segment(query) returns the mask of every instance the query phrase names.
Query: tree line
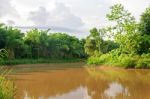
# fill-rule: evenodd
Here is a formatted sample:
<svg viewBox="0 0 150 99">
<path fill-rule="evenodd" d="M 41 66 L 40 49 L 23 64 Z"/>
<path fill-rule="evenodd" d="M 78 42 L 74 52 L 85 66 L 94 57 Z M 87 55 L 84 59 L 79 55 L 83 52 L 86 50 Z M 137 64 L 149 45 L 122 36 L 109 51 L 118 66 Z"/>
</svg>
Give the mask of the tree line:
<svg viewBox="0 0 150 99">
<path fill-rule="evenodd" d="M 81 39 L 81 40 L 73 36 L 70 36 L 64 33 L 50 33 L 50 29 L 46 30 L 39 30 L 35 28 L 30 30 L 25 33 L 22 33 L 21 30 L 1 24 L 0 27 L 0 49 L 4 49 L 7 51 L 8 55 L 9 56 L 4 58 L 13 59 L 23 59 L 25 58 L 30 59 L 49 58 L 82 58 L 86 57 L 85 51 L 84 50 L 84 46 L 85 40 Z"/>
</svg>

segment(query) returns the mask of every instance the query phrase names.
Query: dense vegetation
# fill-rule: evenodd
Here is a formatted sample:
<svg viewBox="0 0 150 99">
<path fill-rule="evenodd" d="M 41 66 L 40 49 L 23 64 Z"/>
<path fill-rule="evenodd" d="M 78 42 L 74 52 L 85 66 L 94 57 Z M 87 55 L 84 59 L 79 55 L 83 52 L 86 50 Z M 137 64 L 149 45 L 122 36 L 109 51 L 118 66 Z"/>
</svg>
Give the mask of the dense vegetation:
<svg viewBox="0 0 150 99">
<path fill-rule="evenodd" d="M 0 63 L 3 64 L 17 64 L 17 62 L 21 61 L 20 63 L 30 62 L 29 60 L 34 63 L 39 62 L 51 62 L 51 59 L 57 59 L 64 60 L 65 58 L 65 61 L 69 59 L 72 61 L 73 59 L 84 58 L 86 57 L 86 54 L 84 52 L 84 45 L 85 41 L 84 40 L 80 40 L 77 38 L 73 36 L 70 36 L 64 33 L 49 33 L 49 30 L 51 29 L 46 30 L 30 29 L 32 30 L 25 32 L 27 33 L 23 33 L 18 29 L 6 26 L 2 24 L 0 26 L 0 49 L 6 49 L 6 50 L 8 53 L 8 57 L 5 57 L 5 59 L 7 59 Z"/>
<path fill-rule="evenodd" d="M 126 10 L 124 8 L 121 4 L 117 4 L 113 6 L 112 5 L 110 13 L 106 16 L 108 20 L 112 22 L 115 25 L 111 26 L 110 26 L 100 29 L 99 30 L 95 28 L 90 31 L 90 35 L 87 37 L 85 47 L 85 49 L 86 53 L 91 57 L 87 60 L 89 64 L 100 64 L 118 66 L 122 66 L 128 68 L 150 68 L 150 7 L 148 7 L 144 13 L 141 16 L 140 23 L 136 22 L 135 18 Z M 109 43 L 108 46 L 106 42 L 112 42 L 110 43 L 112 44 Z"/>
</svg>

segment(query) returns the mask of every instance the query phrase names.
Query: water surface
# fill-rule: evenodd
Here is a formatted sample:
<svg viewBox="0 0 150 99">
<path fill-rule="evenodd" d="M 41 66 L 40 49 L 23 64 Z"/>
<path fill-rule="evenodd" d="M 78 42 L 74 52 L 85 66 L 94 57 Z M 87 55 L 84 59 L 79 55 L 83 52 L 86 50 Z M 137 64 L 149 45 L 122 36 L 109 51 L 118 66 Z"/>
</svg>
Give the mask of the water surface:
<svg viewBox="0 0 150 99">
<path fill-rule="evenodd" d="M 128 70 L 122 69 L 100 68 L 80 68 L 81 66 L 85 64 L 79 63 L 73 63 L 69 64 L 47 64 L 39 66 L 40 65 L 34 65 L 22 66 L 13 67 L 13 72 L 15 72 L 15 74 L 10 75 L 10 78 L 13 79 L 18 89 L 17 88 L 17 93 L 15 99 L 150 99 L 150 70 Z"/>
</svg>

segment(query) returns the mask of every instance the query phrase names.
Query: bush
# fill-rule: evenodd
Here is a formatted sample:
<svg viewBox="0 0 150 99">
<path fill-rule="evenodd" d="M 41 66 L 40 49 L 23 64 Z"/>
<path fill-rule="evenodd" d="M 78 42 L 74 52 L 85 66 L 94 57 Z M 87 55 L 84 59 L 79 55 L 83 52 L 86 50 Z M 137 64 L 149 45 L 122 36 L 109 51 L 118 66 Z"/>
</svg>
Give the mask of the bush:
<svg viewBox="0 0 150 99">
<path fill-rule="evenodd" d="M 134 67 L 137 68 L 150 68 L 150 61 L 146 60 L 140 60 L 136 63 L 138 64 Z"/>
<path fill-rule="evenodd" d="M 150 68 L 150 53 L 148 54 L 137 55 L 127 54 L 122 54 L 118 52 L 120 51 L 116 50 L 114 50 L 106 54 L 102 54 L 101 56 L 93 56 L 88 59 L 88 64 L 104 65 L 108 65 L 119 66 L 127 68 Z"/>
<path fill-rule="evenodd" d="M 141 57 L 144 58 L 150 59 L 150 53 L 146 54 L 142 54 Z"/>
<path fill-rule="evenodd" d="M 118 60 L 120 60 L 118 62 L 120 66 L 122 66 L 126 68 L 134 68 L 134 67 L 136 64 L 136 59 L 135 59 L 130 55 L 120 55 Z"/>
<path fill-rule="evenodd" d="M 97 64 L 95 65 L 102 64 L 108 64 L 111 59 L 112 58 L 110 54 L 104 54 L 98 57 L 94 56 L 93 56 L 88 59 L 88 64 Z"/>
<path fill-rule="evenodd" d="M 140 59 L 138 60 L 136 65 L 135 68 L 150 68 L 150 54 L 142 54 Z"/>
</svg>

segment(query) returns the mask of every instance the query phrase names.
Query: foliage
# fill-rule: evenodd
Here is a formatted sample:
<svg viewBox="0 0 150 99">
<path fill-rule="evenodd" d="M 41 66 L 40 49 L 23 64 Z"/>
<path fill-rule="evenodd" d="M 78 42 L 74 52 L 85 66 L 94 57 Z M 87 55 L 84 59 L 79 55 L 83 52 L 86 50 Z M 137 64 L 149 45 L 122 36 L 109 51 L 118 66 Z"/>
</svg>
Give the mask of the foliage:
<svg viewBox="0 0 150 99">
<path fill-rule="evenodd" d="M 108 15 L 107 13 L 107 18 L 111 21 L 115 22 L 116 24 L 116 25 L 112 27 L 116 27 L 111 30 L 112 33 L 113 31 L 115 36 L 115 40 L 120 46 L 120 50 L 121 48 L 122 52 L 127 53 L 132 53 L 132 54 L 137 52 L 138 47 L 139 33 L 137 31 L 137 24 L 134 17 L 126 10 L 124 8 L 121 4 L 115 4 L 115 5 L 111 7 L 111 11 Z"/>
<path fill-rule="evenodd" d="M 100 57 L 96 57 L 92 56 L 88 59 L 88 63 L 90 64 L 103 65 L 118 66 L 120 67 L 121 65 L 121 67 L 130 68 L 150 68 L 150 58 L 149 58 L 150 56 L 146 55 L 141 55 L 143 56 L 137 55 L 128 54 L 124 54 L 118 55 L 120 54 L 116 53 L 118 51 L 113 50 L 115 51 L 112 51 L 106 54 L 101 55 Z"/>
<path fill-rule="evenodd" d="M 141 55 L 141 59 L 138 60 L 136 65 L 135 68 L 150 68 L 150 53 L 148 54 L 143 54 Z"/>
<path fill-rule="evenodd" d="M 113 21 L 115 25 L 113 26 L 106 27 L 104 30 L 105 30 L 104 37 L 109 33 L 113 34 L 111 35 L 114 39 L 114 42 L 108 43 L 110 44 L 116 42 L 116 46 L 109 46 L 110 49 L 111 47 L 113 48 L 105 52 L 102 50 L 100 51 L 104 54 L 100 53 L 97 55 L 90 55 L 90 58 L 88 59 L 88 63 L 91 64 L 111 65 L 116 66 L 121 66 L 127 68 L 150 68 L 150 57 L 149 53 L 150 47 L 150 38 L 149 33 L 150 23 L 148 19 L 150 18 L 150 8 L 147 8 L 146 10 L 141 17 L 141 21 L 139 26 L 134 17 L 126 10 L 124 8 L 121 4 L 115 4 L 115 5 L 111 7 L 111 11 L 108 15 L 107 13 L 107 17 L 109 21 Z M 95 46 L 97 45 L 93 43 L 92 42 L 90 46 Z M 106 45 L 104 45 L 103 49 L 105 50 Z M 96 50 L 91 50 L 94 52 L 97 50 L 95 49 Z M 117 46 L 118 44 L 118 48 Z"/>
<path fill-rule="evenodd" d="M 66 34 L 60 33 L 48 34 L 48 31 L 40 31 L 36 29 L 32 30 L 28 32 L 27 31 L 27 36 L 25 38 L 25 43 L 29 46 L 32 59 L 33 58 L 39 58 L 41 57 L 46 58 L 55 57 L 55 58 L 57 57 L 62 58 L 60 57 L 65 58 L 74 57 L 78 58 L 85 57 L 83 45 L 82 41 L 81 41 L 78 39 L 72 36 L 70 36 Z"/>
<path fill-rule="evenodd" d="M 22 34 L 20 30 L 10 27 L 8 27 L 4 25 L 0 25 L 0 48 L 5 48 L 8 53 L 8 56 L 9 60 L 18 59 L 31 59 L 50 58 L 85 58 L 86 56 L 85 52 L 84 51 L 84 45 L 85 41 L 84 40 L 80 40 L 77 38 L 73 36 L 70 36 L 64 33 L 50 33 L 49 30 L 51 29 L 45 30 L 31 29 L 25 33 L 26 35 Z"/>
<path fill-rule="evenodd" d="M 149 29 L 150 25 L 150 6 L 147 8 L 146 9 L 144 13 L 142 13 L 139 27 L 139 31 L 141 31 L 141 34 L 145 35 L 144 34 L 150 35 L 150 27 Z"/>
<path fill-rule="evenodd" d="M 85 51 L 89 56 L 90 54 L 90 56 L 94 54 L 94 52 L 96 49 L 96 45 L 94 40 L 92 39 L 89 38 L 91 37 L 87 37 L 86 42 L 84 46 Z"/>
<path fill-rule="evenodd" d="M 0 60 L 3 60 L 8 58 L 8 52 L 4 49 L 0 49 Z"/>
<path fill-rule="evenodd" d="M 49 45 L 49 50 L 51 50 L 50 56 L 55 57 L 59 57 L 66 58 L 73 57 L 80 58 L 85 57 L 84 51 L 84 47 L 82 46 L 84 46 L 84 42 L 83 42 L 75 37 L 67 35 L 68 34 L 56 33 L 54 34 L 50 34 L 49 37 L 49 41 L 50 47 Z"/>
<path fill-rule="evenodd" d="M 0 99 L 13 99 L 15 94 L 15 88 L 14 83 L 4 77 L 4 74 L 0 74 Z M 6 58 L 8 53 L 7 52 L 5 49 L 1 49 L 0 52 L 0 59 L 2 60 Z"/>
<path fill-rule="evenodd" d="M 99 31 L 95 28 L 94 28 L 90 30 L 90 34 L 86 39 L 85 46 L 84 44 L 85 51 L 89 56 L 94 55 L 105 53 L 106 53 L 114 49 L 118 48 L 118 44 L 113 41 L 109 40 L 104 40 L 104 34 L 106 34 L 106 30 L 104 29 L 100 29 Z"/>
<path fill-rule="evenodd" d="M 139 30 L 141 35 L 140 42 L 141 40 L 140 45 L 139 52 L 140 54 L 145 53 L 150 53 L 150 5 L 141 16 L 141 19 L 139 25 Z"/>
</svg>

